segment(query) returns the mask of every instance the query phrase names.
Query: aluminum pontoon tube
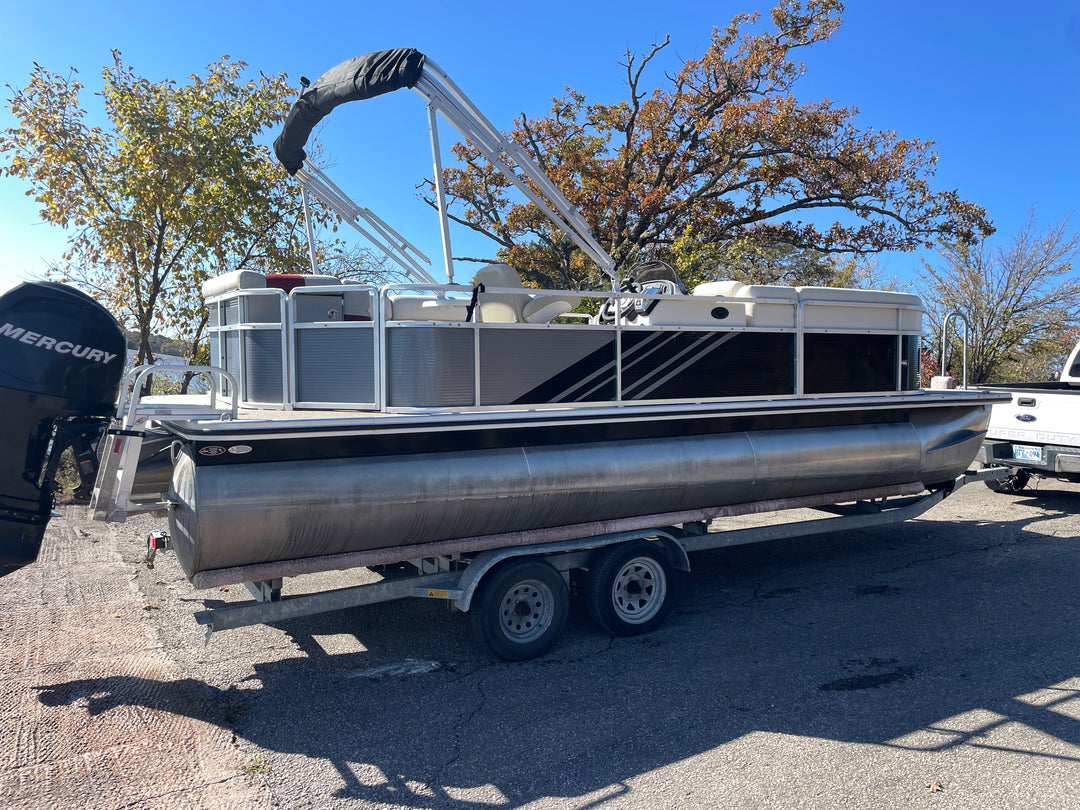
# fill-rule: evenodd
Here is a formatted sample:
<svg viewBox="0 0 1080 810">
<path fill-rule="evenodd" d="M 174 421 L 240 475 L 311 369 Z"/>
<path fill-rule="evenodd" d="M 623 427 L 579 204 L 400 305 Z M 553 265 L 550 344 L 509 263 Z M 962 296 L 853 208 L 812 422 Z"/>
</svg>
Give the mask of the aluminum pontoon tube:
<svg viewBox="0 0 1080 810">
<path fill-rule="evenodd" d="M 912 496 L 926 491 L 921 481 L 890 486 L 706 508 L 681 512 L 639 516 L 542 529 L 463 538 L 419 544 L 408 548 L 411 559 L 456 554 L 474 554 L 481 551 L 576 540 L 621 532 L 640 532 L 679 523 L 707 521 L 717 518 L 823 506 L 867 500 Z M 396 547 L 301 559 L 203 571 L 191 576 L 192 584 L 199 589 L 362 567 L 370 567 L 400 562 L 401 547 Z"/>
<path fill-rule="evenodd" d="M 198 571 L 627 517 L 921 481 L 931 484 L 952 479 L 965 470 L 979 447 L 989 414 L 988 404 L 963 407 L 927 409 L 902 422 L 669 437 L 655 440 L 479 449 L 469 451 L 226 465 L 196 465 L 189 452 L 181 453 L 174 475 L 170 519 L 173 542 L 188 577 Z"/>
<path fill-rule="evenodd" d="M 82 417 L 108 417 L 113 411 L 125 360 L 126 338 L 114 319 L 100 304 L 72 287 L 52 282 L 24 283 L 0 297 L 0 514 L 0 577 L 36 560 L 52 507 L 51 482 L 43 479 L 50 454 L 65 449 L 53 437 L 57 422 Z M 92 422 L 83 422 L 88 431 L 98 430 Z"/>
</svg>

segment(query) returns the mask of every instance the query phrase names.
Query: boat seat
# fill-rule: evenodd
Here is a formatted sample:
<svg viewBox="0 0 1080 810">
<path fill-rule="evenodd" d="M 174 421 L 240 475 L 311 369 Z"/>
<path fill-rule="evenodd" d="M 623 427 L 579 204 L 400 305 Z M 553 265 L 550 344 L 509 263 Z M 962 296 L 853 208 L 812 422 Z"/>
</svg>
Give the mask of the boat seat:
<svg viewBox="0 0 1080 810">
<path fill-rule="evenodd" d="M 476 274 L 474 281 L 477 285 L 482 284 L 487 288 L 521 289 L 521 293 L 513 292 L 482 292 L 478 297 L 479 321 L 489 323 L 547 323 L 556 317 L 570 311 L 580 303 L 580 296 L 538 293 L 532 295 L 526 291 L 516 270 L 505 264 L 490 264 L 481 268 Z"/>
<path fill-rule="evenodd" d="M 266 279 L 266 287 L 283 290 L 286 294 L 299 287 L 324 286 L 339 286 L 342 282 L 338 277 L 321 275 L 289 274 L 267 274 Z"/>
<path fill-rule="evenodd" d="M 342 283 L 341 279 L 333 276 L 290 274 L 276 274 L 266 275 L 252 270 L 239 270 L 209 279 L 203 283 L 201 290 L 204 299 L 242 290 L 274 288 L 282 290 L 287 293 L 294 288 L 302 286 L 336 286 Z"/>
<path fill-rule="evenodd" d="M 778 285 L 749 285 L 733 280 L 721 280 L 702 284 L 695 287 L 691 297 L 722 297 L 736 300 L 723 303 L 734 315 L 734 309 L 743 307 L 744 325 L 752 327 L 791 328 L 796 327 L 796 307 L 800 296 L 796 288 Z M 729 321 L 733 325 L 741 325 L 736 320 Z"/>
<path fill-rule="evenodd" d="M 797 287 L 799 298 L 803 311 L 803 325 L 807 328 L 824 328 L 855 329 L 873 331 L 894 331 L 898 329 L 921 332 L 923 307 L 921 299 L 917 295 L 888 291 L 819 287 Z"/>
<path fill-rule="evenodd" d="M 386 311 L 385 316 L 387 321 L 447 321 L 462 322 L 467 319 L 468 305 L 466 301 L 444 297 L 425 295 L 396 294 L 386 297 Z"/>
<path fill-rule="evenodd" d="M 265 276 L 260 273 L 248 270 L 239 270 L 209 279 L 202 284 L 201 290 L 203 298 L 207 299 L 227 293 L 245 289 L 265 289 L 267 285 Z"/>
<path fill-rule="evenodd" d="M 703 297 L 690 295 L 669 299 L 655 300 L 655 304 L 647 314 L 638 315 L 636 319 L 630 321 L 631 324 L 656 326 L 665 325 L 694 326 L 719 326 L 742 327 L 747 325 L 747 308 L 746 304 L 727 301 L 721 302 L 711 301 Z"/>
<path fill-rule="evenodd" d="M 723 280 L 721 281 L 708 282 L 698 285 L 693 289 L 692 294 L 696 296 L 737 296 L 740 290 L 748 286 L 741 282 L 733 280 Z"/>
<path fill-rule="evenodd" d="M 796 328 L 798 293 L 795 288 L 778 285 L 745 285 L 736 292 L 736 298 L 747 299 L 747 326 L 758 327 L 785 328 Z"/>
<path fill-rule="evenodd" d="M 373 320 L 372 309 L 372 292 L 367 289 L 348 289 L 357 282 L 346 282 L 342 295 L 342 316 L 344 321 L 369 321 Z"/>
</svg>

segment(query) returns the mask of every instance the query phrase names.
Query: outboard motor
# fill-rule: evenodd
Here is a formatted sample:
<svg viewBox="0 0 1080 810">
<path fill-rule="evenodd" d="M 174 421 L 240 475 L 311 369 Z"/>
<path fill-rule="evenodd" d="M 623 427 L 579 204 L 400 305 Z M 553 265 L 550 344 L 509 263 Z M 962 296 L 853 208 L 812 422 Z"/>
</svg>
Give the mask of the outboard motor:
<svg viewBox="0 0 1080 810">
<path fill-rule="evenodd" d="M 47 471 L 51 455 L 61 453 L 70 441 L 71 432 L 97 431 L 96 416 L 103 424 L 113 412 L 124 368 L 126 341 L 122 329 L 102 305 L 70 286 L 52 282 L 27 282 L 0 296 L 0 577 L 36 560 L 52 507 L 52 481 Z"/>
</svg>

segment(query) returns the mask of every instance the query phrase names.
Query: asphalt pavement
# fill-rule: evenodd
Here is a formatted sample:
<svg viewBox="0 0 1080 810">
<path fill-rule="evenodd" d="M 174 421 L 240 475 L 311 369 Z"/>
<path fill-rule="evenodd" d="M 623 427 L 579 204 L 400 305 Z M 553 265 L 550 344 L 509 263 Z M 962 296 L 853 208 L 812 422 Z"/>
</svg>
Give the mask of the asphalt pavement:
<svg viewBox="0 0 1080 810">
<path fill-rule="evenodd" d="M 1080 635 L 1072 614 L 1080 605 L 1080 486 L 1044 481 L 1037 490 L 1006 496 L 970 483 L 919 519 L 900 525 L 698 553 L 667 623 L 646 637 L 614 638 L 593 626 L 580 599 L 575 599 L 567 632 L 551 652 L 530 662 L 499 662 L 473 643 L 467 617 L 434 600 L 409 600 L 218 633 L 208 642 L 191 614 L 206 607 L 249 598 L 242 587 L 195 592 L 167 551 L 150 571 L 141 561 L 146 533 L 163 522 L 145 516 L 116 527 L 88 522 L 83 507 L 65 507 L 50 528 L 40 563 L 0 580 L 2 695 L 0 718 L 0 807 L 123 808 L 628 808 L 1045 808 L 1080 808 Z M 355 571 L 286 580 L 285 593 L 338 587 L 358 580 Z"/>
</svg>

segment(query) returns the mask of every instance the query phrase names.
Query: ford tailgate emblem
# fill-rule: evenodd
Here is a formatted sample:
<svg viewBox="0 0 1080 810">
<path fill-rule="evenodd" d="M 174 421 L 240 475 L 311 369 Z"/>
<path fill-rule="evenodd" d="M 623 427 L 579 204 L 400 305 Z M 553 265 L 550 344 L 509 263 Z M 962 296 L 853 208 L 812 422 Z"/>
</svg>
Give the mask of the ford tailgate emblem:
<svg viewBox="0 0 1080 810">
<path fill-rule="evenodd" d="M 1020 414 L 1016 414 L 1015 417 L 1018 421 L 1028 423 L 1036 421 L 1036 417 L 1032 414 L 1028 413 L 1022 413 Z"/>
</svg>

